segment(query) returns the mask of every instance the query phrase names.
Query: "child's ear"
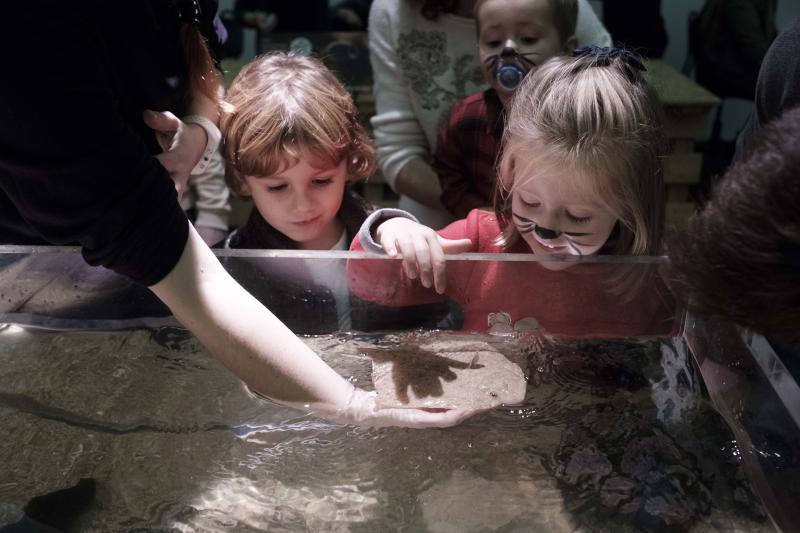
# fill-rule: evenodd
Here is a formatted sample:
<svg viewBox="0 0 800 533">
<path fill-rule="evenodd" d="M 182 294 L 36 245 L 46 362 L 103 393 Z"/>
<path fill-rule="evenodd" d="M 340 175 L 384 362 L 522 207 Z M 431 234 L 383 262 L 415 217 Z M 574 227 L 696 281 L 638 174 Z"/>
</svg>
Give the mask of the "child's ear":
<svg viewBox="0 0 800 533">
<path fill-rule="evenodd" d="M 571 55 L 578 46 L 578 42 L 577 38 L 573 35 L 566 40 L 564 44 L 563 50 L 566 55 Z"/>
</svg>

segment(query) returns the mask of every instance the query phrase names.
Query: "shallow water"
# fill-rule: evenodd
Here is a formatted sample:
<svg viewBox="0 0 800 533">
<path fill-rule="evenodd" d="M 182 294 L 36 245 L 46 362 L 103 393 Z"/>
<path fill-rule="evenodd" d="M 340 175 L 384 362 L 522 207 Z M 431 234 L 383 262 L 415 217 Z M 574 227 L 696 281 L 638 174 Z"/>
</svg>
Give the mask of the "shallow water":
<svg viewBox="0 0 800 533">
<path fill-rule="evenodd" d="M 82 477 L 96 480 L 96 495 L 75 522 L 79 531 L 455 531 L 772 531 L 740 470 L 735 441 L 707 403 L 683 343 L 671 340 L 549 343 L 541 354 L 523 360 L 530 377 L 525 405 L 501 408 L 473 418 L 459 427 L 441 430 L 365 429 L 338 426 L 255 398 L 184 330 L 173 328 L 119 332 L 46 332 L 10 326 L 0 333 L 0 525 L 13 521 L 30 498 L 75 485 Z M 404 334 L 357 336 L 346 334 L 305 339 L 337 371 L 369 389 L 371 364 L 363 349 L 409 340 Z M 518 357 L 521 345 L 503 338 L 472 335 Z"/>
</svg>

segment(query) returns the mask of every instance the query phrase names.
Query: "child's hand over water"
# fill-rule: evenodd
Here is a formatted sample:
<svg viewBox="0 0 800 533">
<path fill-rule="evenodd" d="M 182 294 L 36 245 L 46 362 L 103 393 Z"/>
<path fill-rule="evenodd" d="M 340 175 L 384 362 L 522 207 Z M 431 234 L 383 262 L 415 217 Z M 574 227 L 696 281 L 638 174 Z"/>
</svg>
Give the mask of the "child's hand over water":
<svg viewBox="0 0 800 533">
<path fill-rule="evenodd" d="M 406 218 L 398 217 L 387 220 L 379 225 L 375 232 L 375 237 L 387 254 L 393 257 L 399 257 L 403 259 L 403 267 L 408 277 L 412 279 L 419 278 L 423 286 L 427 288 L 433 286 L 438 293 L 443 294 L 446 288 L 445 263 L 445 254 L 456 254 L 465 252 L 471 249 L 473 245 L 471 239 L 461 239 L 451 240 L 440 236 L 432 229 Z"/>
</svg>

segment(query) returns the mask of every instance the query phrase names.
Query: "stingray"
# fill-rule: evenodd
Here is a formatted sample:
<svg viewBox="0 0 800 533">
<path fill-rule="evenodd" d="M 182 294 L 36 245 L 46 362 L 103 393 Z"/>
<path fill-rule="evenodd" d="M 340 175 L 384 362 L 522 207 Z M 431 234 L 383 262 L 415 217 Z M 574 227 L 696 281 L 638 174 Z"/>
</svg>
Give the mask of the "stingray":
<svg viewBox="0 0 800 533">
<path fill-rule="evenodd" d="M 526 378 L 521 368 L 486 342 L 465 339 L 449 339 L 417 343 L 413 342 L 403 342 L 393 346 L 365 350 L 373 362 L 373 382 L 378 395 L 378 404 L 383 407 L 489 409 L 500 405 L 521 403 L 525 398 Z"/>
</svg>

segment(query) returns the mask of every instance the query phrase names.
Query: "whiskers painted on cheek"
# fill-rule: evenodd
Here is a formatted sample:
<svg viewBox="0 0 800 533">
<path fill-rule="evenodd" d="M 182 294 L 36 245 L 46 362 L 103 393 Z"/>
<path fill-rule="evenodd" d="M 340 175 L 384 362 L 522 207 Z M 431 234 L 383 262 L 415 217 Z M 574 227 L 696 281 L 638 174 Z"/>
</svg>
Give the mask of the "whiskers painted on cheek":
<svg viewBox="0 0 800 533">
<path fill-rule="evenodd" d="M 570 248 L 571 248 L 575 251 L 577 255 L 582 256 L 584 256 L 582 252 L 576 245 L 569 236 L 565 236 L 566 241 Z"/>
<path fill-rule="evenodd" d="M 516 219 L 516 226 L 519 233 L 523 235 L 534 232 L 537 226 L 536 222 L 512 212 L 512 216 Z M 562 233 L 558 236 L 565 241 L 568 247 L 574 251 L 576 255 L 582 256 L 584 255 L 569 235 L 565 233 Z"/>
</svg>

